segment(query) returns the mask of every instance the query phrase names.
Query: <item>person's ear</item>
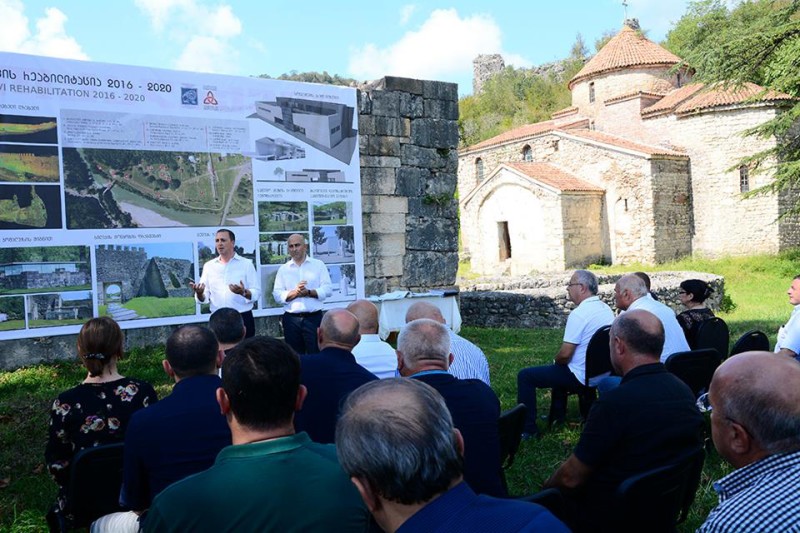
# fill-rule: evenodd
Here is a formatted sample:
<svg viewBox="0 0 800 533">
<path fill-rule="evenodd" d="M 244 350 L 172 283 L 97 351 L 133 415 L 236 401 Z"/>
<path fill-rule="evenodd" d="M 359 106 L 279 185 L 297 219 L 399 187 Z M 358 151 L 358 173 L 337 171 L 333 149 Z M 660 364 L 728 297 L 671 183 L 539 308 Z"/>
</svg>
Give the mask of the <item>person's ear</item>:
<svg viewBox="0 0 800 533">
<path fill-rule="evenodd" d="M 454 428 L 454 437 L 457 450 L 459 454 L 463 457 L 465 450 L 465 446 L 463 437 L 459 429 Z"/>
<path fill-rule="evenodd" d="M 448 367 L 452 365 L 454 361 L 455 357 L 453 353 L 449 353 L 448 360 Z"/>
<path fill-rule="evenodd" d="M 162 359 L 162 367 L 164 371 L 170 378 L 174 379 L 175 377 L 175 373 L 168 360 L 164 359 L 163 361 Z"/>
<path fill-rule="evenodd" d="M 752 438 L 745 428 L 741 424 L 729 420 L 727 436 L 729 440 L 729 448 L 735 453 L 739 455 L 746 455 L 751 451 L 753 444 Z"/>
<path fill-rule="evenodd" d="M 230 413 L 230 400 L 222 387 L 216 388 L 216 398 L 217 402 L 220 407 L 220 413 L 226 416 Z"/>
<path fill-rule="evenodd" d="M 381 507 L 380 500 L 370 487 L 368 483 L 360 478 L 353 476 L 350 479 L 357 489 L 361 497 L 369 511 L 374 514 Z"/>
<path fill-rule="evenodd" d="M 302 407 L 307 396 L 308 391 L 306 386 L 301 384 L 298 389 L 296 399 L 295 408 L 295 412 L 300 411 Z"/>
</svg>

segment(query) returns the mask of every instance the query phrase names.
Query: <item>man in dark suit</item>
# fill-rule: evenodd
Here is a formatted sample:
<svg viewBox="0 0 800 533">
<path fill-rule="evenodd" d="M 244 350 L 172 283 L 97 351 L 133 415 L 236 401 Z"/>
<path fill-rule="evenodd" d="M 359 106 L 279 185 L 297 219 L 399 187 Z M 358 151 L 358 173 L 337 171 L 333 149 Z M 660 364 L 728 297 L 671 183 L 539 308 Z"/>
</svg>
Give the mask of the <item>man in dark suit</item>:
<svg viewBox="0 0 800 533">
<path fill-rule="evenodd" d="M 302 355 L 301 360 L 302 371 L 301 380 L 308 390 L 308 395 L 303 407 L 297 414 L 295 421 L 297 431 L 306 431 L 313 441 L 320 443 L 333 443 L 336 423 L 342 403 L 351 392 L 363 384 L 379 378 L 358 364 L 351 351 L 360 339 L 358 319 L 351 313 L 343 309 L 335 309 L 327 312 L 321 322 L 318 332 L 319 353 Z"/>
<path fill-rule="evenodd" d="M 479 379 L 459 379 L 448 373 L 449 364 L 453 357 L 450 352 L 450 336 L 446 327 L 438 322 L 430 319 L 419 319 L 408 323 L 398 336 L 398 367 L 401 375 L 423 381 L 438 391 L 444 399 L 453 419 L 455 427 L 459 429 L 464 439 L 464 478 L 475 492 L 495 496 L 505 496 L 506 492 L 501 479 L 500 448 L 498 426 L 500 403 L 492 389 Z"/>
</svg>

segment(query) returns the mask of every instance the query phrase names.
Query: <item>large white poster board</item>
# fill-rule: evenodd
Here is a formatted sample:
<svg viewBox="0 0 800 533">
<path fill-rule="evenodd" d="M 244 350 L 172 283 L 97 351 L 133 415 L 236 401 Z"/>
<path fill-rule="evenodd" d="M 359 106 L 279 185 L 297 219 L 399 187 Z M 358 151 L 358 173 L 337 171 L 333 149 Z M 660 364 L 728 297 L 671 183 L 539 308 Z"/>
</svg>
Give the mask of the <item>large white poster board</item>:
<svg viewBox="0 0 800 533">
<path fill-rule="evenodd" d="M 195 303 L 188 282 L 199 278 L 203 264 L 215 256 L 214 235 L 219 227 L 235 231 L 238 253 L 253 260 L 262 280 L 262 294 L 254 316 L 281 313 L 270 293 L 278 267 L 289 259 L 285 241 L 293 232 L 307 235 L 311 255 L 327 263 L 334 289 L 328 308 L 363 296 L 363 262 L 356 90 L 323 85 L 153 69 L 0 53 L 0 340 L 73 333 L 91 316 L 112 315 L 124 328 L 206 321 L 208 310 Z"/>
</svg>

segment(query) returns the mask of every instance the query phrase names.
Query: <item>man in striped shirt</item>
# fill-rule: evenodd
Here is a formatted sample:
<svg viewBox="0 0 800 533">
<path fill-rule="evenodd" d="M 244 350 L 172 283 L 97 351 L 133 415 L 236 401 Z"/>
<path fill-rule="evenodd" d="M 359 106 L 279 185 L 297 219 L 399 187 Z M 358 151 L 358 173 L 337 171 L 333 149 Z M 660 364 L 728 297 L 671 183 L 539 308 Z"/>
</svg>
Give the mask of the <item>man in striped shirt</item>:
<svg viewBox="0 0 800 533">
<path fill-rule="evenodd" d="M 712 409 L 711 420 L 713 442 L 720 454 L 737 469 L 713 484 L 719 498 L 719 505 L 712 510 L 704 524 L 697 531 L 703 533 L 745 531 L 779 532 L 800 530 L 800 493 L 797 489 L 797 481 L 800 477 L 800 365 L 793 359 L 767 352 L 747 352 L 730 358 L 718 368 L 714 375 L 708 395 L 708 403 Z"/>
</svg>

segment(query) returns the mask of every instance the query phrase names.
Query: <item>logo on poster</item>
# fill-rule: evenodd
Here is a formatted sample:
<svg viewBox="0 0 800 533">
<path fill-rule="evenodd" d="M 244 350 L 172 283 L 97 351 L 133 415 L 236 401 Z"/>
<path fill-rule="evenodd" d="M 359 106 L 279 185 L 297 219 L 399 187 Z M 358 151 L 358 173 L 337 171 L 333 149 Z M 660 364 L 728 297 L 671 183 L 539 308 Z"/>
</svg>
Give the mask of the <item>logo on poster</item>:
<svg viewBox="0 0 800 533">
<path fill-rule="evenodd" d="M 198 94 L 196 88 L 187 88 L 183 87 L 185 88 L 181 88 L 181 103 L 184 105 L 198 105 Z"/>
<path fill-rule="evenodd" d="M 204 105 L 211 105 L 215 106 L 218 105 L 218 102 L 213 92 L 214 91 L 208 90 L 203 102 Z"/>
</svg>

